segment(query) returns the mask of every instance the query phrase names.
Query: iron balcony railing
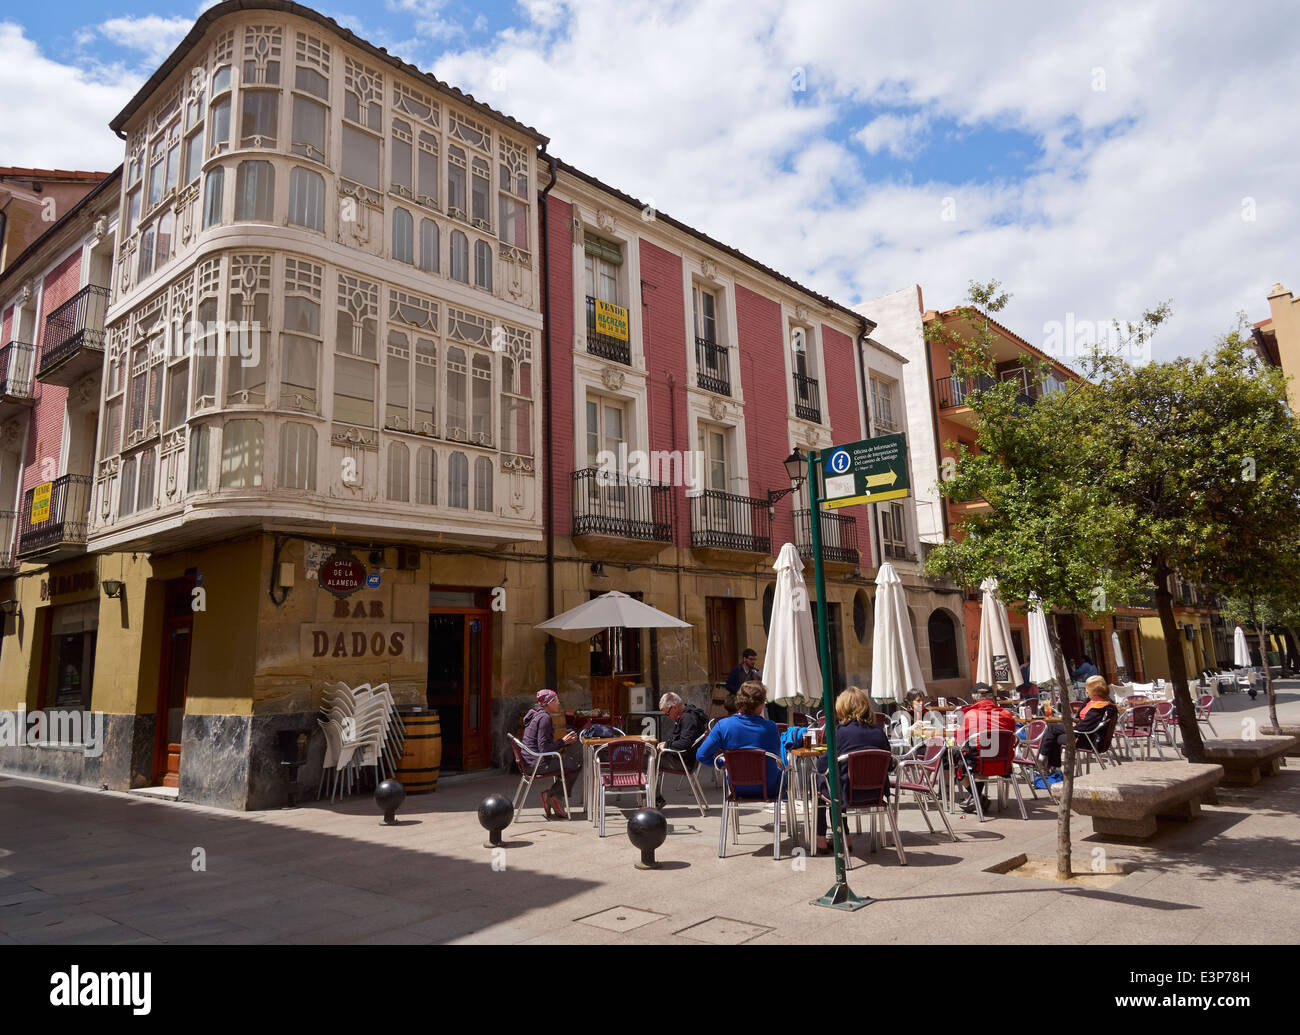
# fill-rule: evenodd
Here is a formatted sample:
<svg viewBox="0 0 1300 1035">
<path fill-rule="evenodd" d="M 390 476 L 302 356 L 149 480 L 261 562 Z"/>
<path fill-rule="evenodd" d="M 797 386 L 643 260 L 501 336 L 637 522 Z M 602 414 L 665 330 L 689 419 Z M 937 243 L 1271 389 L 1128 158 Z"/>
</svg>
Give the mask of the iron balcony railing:
<svg viewBox="0 0 1300 1035">
<path fill-rule="evenodd" d="M 821 422 L 819 386 L 818 380 L 795 372 L 793 376 L 796 415 L 801 419 L 817 423 Z"/>
<path fill-rule="evenodd" d="M 85 545 L 89 518 L 92 478 L 86 475 L 65 475 L 52 483 L 46 515 L 42 520 L 33 521 L 32 504 L 38 486 L 26 491 L 20 518 L 18 556 L 25 557 L 63 546 Z"/>
<path fill-rule="evenodd" d="M 940 409 L 957 406 L 968 405 L 968 400 L 973 391 L 986 389 L 996 384 L 996 380 L 986 375 L 979 375 L 973 382 L 956 376 L 943 377 L 936 380 L 936 400 Z"/>
<path fill-rule="evenodd" d="M 670 486 L 591 469 L 572 471 L 573 535 L 603 535 L 657 542 L 672 542 L 673 510 L 672 490 Z"/>
<path fill-rule="evenodd" d="M 12 511 L 0 511 L 0 569 L 7 569 L 15 567 L 16 563 L 14 548 L 14 537 L 17 521 L 17 514 Z"/>
<path fill-rule="evenodd" d="M 823 561 L 857 564 L 859 560 L 856 519 L 851 516 L 823 511 L 821 515 L 820 531 Z M 810 510 L 794 510 L 796 546 L 801 556 L 805 559 L 812 556 Z"/>
<path fill-rule="evenodd" d="M 697 384 L 699 388 L 719 394 L 731 396 L 727 348 L 705 338 L 696 337 Z"/>
<path fill-rule="evenodd" d="M 587 350 L 589 354 L 631 366 L 630 342 L 597 332 L 596 327 L 596 299 L 592 296 L 586 296 L 587 342 Z"/>
<path fill-rule="evenodd" d="M 44 376 L 84 348 L 103 351 L 105 338 L 104 319 L 109 297 L 109 288 L 88 285 L 47 316 L 41 343 L 41 353 L 38 377 Z"/>
<path fill-rule="evenodd" d="M 35 350 L 33 345 L 14 341 L 4 346 L 0 351 L 0 398 L 21 399 L 30 399 L 32 395 Z"/>
<path fill-rule="evenodd" d="M 691 499 L 691 544 L 694 549 L 722 549 L 765 554 L 771 554 L 770 517 L 770 501 L 714 490 L 707 490 Z"/>
</svg>

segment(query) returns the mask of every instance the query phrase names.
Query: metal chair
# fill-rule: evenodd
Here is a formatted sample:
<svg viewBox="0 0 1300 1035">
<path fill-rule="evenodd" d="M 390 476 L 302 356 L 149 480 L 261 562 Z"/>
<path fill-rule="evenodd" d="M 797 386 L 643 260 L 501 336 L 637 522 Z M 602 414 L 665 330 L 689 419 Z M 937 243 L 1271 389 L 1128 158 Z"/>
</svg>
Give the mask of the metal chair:
<svg viewBox="0 0 1300 1035">
<path fill-rule="evenodd" d="M 677 773 L 680 777 L 684 777 L 691 790 L 702 816 L 707 816 L 708 810 L 707 803 L 695 772 L 687 764 L 687 751 L 695 752 L 707 737 L 705 732 L 687 749 L 678 749 L 662 748 L 660 752 L 661 757 L 670 755 L 676 757 L 678 768 L 669 768 L 661 763 L 657 769 L 657 793 L 661 793 L 663 776 L 667 773 Z"/>
<path fill-rule="evenodd" d="M 985 818 L 976 785 L 976 781 L 991 782 L 996 781 L 999 789 L 999 804 L 1005 803 L 1005 788 L 1008 782 L 1014 793 L 1024 820 L 1028 818 L 1018 786 L 1015 780 L 1015 771 L 1012 762 L 1018 741 L 1014 731 L 994 729 L 989 729 L 969 737 L 962 746 L 963 765 L 969 770 L 967 777 L 979 822 L 984 822 Z M 973 764 L 965 762 L 966 750 L 972 747 L 979 748 Z"/>
<path fill-rule="evenodd" d="M 1159 757 L 1163 761 L 1163 750 L 1156 736 L 1156 726 L 1157 710 L 1155 705 L 1135 705 L 1126 715 L 1123 722 L 1117 729 L 1116 736 L 1123 741 L 1125 752 L 1131 760 L 1135 757 L 1132 748 L 1132 740 L 1145 741 L 1145 751 L 1144 758 L 1149 761 L 1153 742 Z"/>
<path fill-rule="evenodd" d="M 1049 724 L 1043 719 L 1033 719 L 1026 724 L 1023 739 L 1017 738 L 1019 742 L 1012 758 L 1012 765 L 1019 775 L 1027 780 L 1033 799 L 1037 797 L 1034 780 L 1038 775 L 1038 757 L 1042 740 Z M 1025 775 L 1024 770 L 1029 770 L 1029 776 Z M 1048 790 L 1049 798 L 1052 793 Z"/>
<path fill-rule="evenodd" d="M 1156 710 L 1155 727 L 1156 732 L 1164 736 L 1168 744 L 1172 747 L 1176 746 L 1178 730 L 1175 703 L 1167 701 L 1157 701 L 1154 706 Z"/>
<path fill-rule="evenodd" d="M 599 745 L 594 754 L 599 835 L 605 837 L 606 800 L 609 796 L 638 795 L 644 797 L 646 808 L 650 808 L 652 783 L 647 768 L 654 760 L 648 756 L 648 743 L 638 738 L 630 738 Z M 608 759 L 602 759 L 600 755 L 608 750 Z"/>
<path fill-rule="evenodd" d="M 1197 722 L 1206 724 L 1217 737 L 1217 731 L 1215 731 L 1210 718 L 1210 714 L 1216 699 L 1210 694 L 1201 694 L 1195 708 Z"/>
<path fill-rule="evenodd" d="M 931 833 L 935 832 L 929 816 L 929 805 L 933 803 L 952 841 L 958 840 L 946 816 L 942 800 L 943 776 L 943 760 L 946 744 L 943 738 L 931 738 L 921 745 L 920 757 L 905 758 L 898 762 L 895 777 L 894 815 L 896 828 L 902 792 L 911 792 Z"/>
<path fill-rule="evenodd" d="M 521 774 L 521 779 L 514 796 L 513 805 L 516 817 L 518 816 L 538 776 L 560 775 L 560 785 L 564 795 L 566 817 L 572 820 L 572 809 L 569 802 L 567 783 L 563 778 L 564 759 L 561 752 L 544 752 L 537 755 L 536 759 L 531 765 L 525 761 L 525 752 L 532 754 L 513 734 L 507 734 L 516 762 Z M 545 758 L 554 758 L 559 768 L 555 771 L 538 772 Z"/>
<path fill-rule="evenodd" d="M 714 767 L 723 773 L 724 791 L 719 844 L 719 857 L 725 859 L 729 820 L 735 824 L 735 837 L 739 837 L 739 810 L 745 806 L 773 806 L 774 833 L 773 838 L 774 861 L 780 861 L 780 814 L 783 801 L 789 811 L 790 803 L 784 792 L 788 773 L 779 756 L 758 748 L 741 748 L 722 751 L 714 760 Z M 781 772 L 776 795 L 771 797 L 767 790 L 767 772 L 766 765 L 768 760 L 773 761 Z M 757 795 L 740 793 L 736 787 L 760 787 L 761 793 Z M 792 830 L 796 829 L 792 813 L 787 818 Z"/>
<path fill-rule="evenodd" d="M 847 764 L 847 784 L 842 788 L 841 819 L 846 821 L 850 814 L 859 817 L 866 814 L 871 820 L 871 841 L 870 850 L 874 851 L 879 819 L 883 816 L 892 830 L 896 849 L 901 866 L 907 862 L 899 834 L 894 810 L 891 806 L 888 797 L 890 767 L 893 760 L 892 752 L 876 749 L 865 749 L 839 755 L 838 762 Z M 827 786 L 824 782 L 819 792 L 819 798 L 829 806 L 830 798 L 826 792 Z"/>
<path fill-rule="evenodd" d="M 1121 763 L 1112 751 L 1112 741 L 1118 718 L 1117 710 L 1100 726 L 1091 731 L 1081 731 L 1076 729 L 1075 762 L 1076 776 L 1085 771 L 1090 773 L 1091 761 L 1095 757 L 1101 769 L 1105 769 L 1108 760 L 1116 765 Z"/>
</svg>

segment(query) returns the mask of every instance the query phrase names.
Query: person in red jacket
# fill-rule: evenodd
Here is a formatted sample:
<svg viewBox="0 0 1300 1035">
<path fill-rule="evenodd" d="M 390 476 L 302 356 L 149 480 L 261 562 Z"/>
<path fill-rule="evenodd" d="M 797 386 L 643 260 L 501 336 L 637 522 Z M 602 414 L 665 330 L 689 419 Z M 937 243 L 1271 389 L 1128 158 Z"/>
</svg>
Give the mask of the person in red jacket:
<svg viewBox="0 0 1300 1035">
<path fill-rule="evenodd" d="M 960 742 L 964 745 L 963 754 L 966 764 L 958 778 L 957 784 L 959 793 L 965 792 L 967 800 L 962 807 L 967 812 L 975 812 L 974 799 L 971 795 L 966 774 L 969 767 L 974 765 L 980 750 L 979 740 L 974 744 L 967 744 L 973 738 L 979 738 L 991 731 L 1002 731 L 1013 737 L 1016 731 L 1016 723 L 1014 714 L 996 704 L 993 690 L 987 683 L 976 683 L 972 693 L 973 704 L 964 712 Z M 988 801 L 982 785 L 977 785 L 981 808 L 988 809 Z"/>
</svg>

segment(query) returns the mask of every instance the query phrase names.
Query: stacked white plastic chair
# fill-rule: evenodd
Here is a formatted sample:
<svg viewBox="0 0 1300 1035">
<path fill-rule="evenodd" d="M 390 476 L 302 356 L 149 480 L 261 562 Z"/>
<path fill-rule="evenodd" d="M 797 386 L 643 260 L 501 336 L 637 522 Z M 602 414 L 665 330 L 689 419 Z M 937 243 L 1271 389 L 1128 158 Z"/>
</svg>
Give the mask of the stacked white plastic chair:
<svg viewBox="0 0 1300 1035">
<path fill-rule="evenodd" d="M 387 683 L 372 688 L 367 682 L 353 689 L 340 682 L 325 685 L 322 696 L 320 725 L 326 740 L 326 751 L 318 793 L 319 798 L 328 771 L 332 769 L 331 802 L 341 793 L 350 793 L 358 785 L 361 768 L 372 768 L 376 784 L 385 775 L 390 776 L 396 772 L 397 760 L 401 757 L 405 730 Z"/>
</svg>

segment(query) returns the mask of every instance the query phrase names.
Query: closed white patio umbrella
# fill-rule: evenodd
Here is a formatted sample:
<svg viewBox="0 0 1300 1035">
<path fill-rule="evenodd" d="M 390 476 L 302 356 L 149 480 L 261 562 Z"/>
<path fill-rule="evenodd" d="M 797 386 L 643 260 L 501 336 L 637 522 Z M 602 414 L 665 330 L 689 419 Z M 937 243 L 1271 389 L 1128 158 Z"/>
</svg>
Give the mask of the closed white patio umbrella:
<svg viewBox="0 0 1300 1035">
<path fill-rule="evenodd" d="M 1246 635 L 1241 626 L 1237 625 L 1234 632 L 1234 667 L 1250 667 L 1252 663 Z"/>
<path fill-rule="evenodd" d="M 1012 687 L 1020 684 L 1019 662 L 1013 642 L 1006 608 L 998 596 L 998 584 L 996 578 L 987 578 L 981 583 L 982 597 L 979 643 L 976 670 L 976 681 L 986 683 L 991 686 Z"/>
<path fill-rule="evenodd" d="M 1042 686 L 1056 681 L 1056 672 L 1051 641 L 1047 625 L 1047 617 L 1036 594 L 1031 594 L 1028 621 L 1030 660 L 1029 682 Z"/>
<path fill-rule="evenodd" d="M 1121 642 L 1117 631 L 1112 631 L 1111 638 L 1117 669 L 1127 669 L 1127 667 L 1121 647 Z"/>
<path fill-rule="evenodd" d="M 810 596 L 802 573 L 803 562 L 794 544 L 787 543 L 782 546 L 774 567 L 777 573 L 767 648 L 764 660 L 763 679 L 771 702 L 780 705 L 798 704 L 822 699 L 822 683 L 817 640 L 812 619 Z"/>
<path fill-rule="evenodd" d="M 618 591 L 610 591 L 541 623 L 534 627 L 559 639 L 571 642 L 581 642 L 609 628 L 664 628 L 679 629 L 690 628 L 690 624 Z"/>
<path fill-rule="evenodd" d="M 871 697 L 878 700 L 892 699 L 902 704 L 909 689 L 925 690 L 925 680 L 917 654 L 908 611 L 904 586 L 890 563 L 885 561 L 880 567 L 876 581 L 875 616 L 872 669 Z"/>
</svg>

